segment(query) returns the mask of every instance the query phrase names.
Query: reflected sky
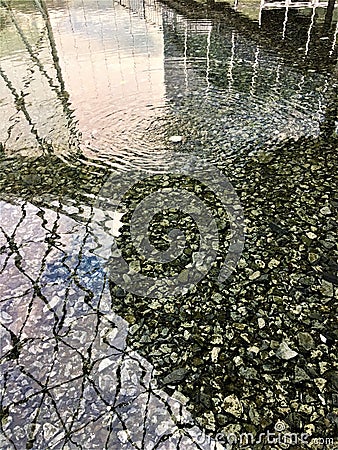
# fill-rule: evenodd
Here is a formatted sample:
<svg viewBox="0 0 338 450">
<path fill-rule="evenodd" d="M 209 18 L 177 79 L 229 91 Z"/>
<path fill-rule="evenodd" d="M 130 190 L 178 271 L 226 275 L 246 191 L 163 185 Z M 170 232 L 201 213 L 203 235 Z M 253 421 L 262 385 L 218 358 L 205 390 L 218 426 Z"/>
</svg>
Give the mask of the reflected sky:
<svg viewBox="0 0 338 450">
<path fill-rule="evenodd" d="M 157 148 L 152 149 L 143 137 L 148 127 L 161 113 L 164 103 L 163 38 L 161 31 L 153 27 L 125 8 L 117 4 L 112 7 L 86 12 L 82 7 L 70 7 L 66 16 L 52 18 L 52 22 L 58 31 L 56 42 L 59 52 L 66 85 L 71 93 L 70 100 L 75 109 L 79 128 L 82 133 L 84 153 L 90 158 L 96 150 L 96 158 L 109 159 L 109 155 L 123 159 L 128 151 L 137 159 L 139 154 L 146 156 L 148 151 L 154 159 Z M 144 143 L 144 149 L 139 143 Z"/>
</svg>

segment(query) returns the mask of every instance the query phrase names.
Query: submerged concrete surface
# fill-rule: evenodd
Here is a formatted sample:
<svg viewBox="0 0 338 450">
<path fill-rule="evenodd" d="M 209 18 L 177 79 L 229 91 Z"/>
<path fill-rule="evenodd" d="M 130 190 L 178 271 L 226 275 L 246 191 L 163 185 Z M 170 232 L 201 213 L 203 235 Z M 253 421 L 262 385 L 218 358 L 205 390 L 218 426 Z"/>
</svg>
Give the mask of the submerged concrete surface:
<svg viewBox="0 0 338 450">
<path fill-rule="evenodd" d="M 127 345 L 128 323 L 112 311 L 112 304 L 102 263 L 92 252 L 96 245 L 86 226 L 60 212 L 36 207 L 27 202 L 16 201 L 12 203 L 0 201 L 1 216 L 0 237 L 1 255 L 1 357 L 2 361 L 1 400 L 2 435 L 0 445 L 2 450 L 31 448 L 38 449 L 154 449 L 223 449 L 197 427 L 183 404 L 187 400 L 178 391 L 171 397 L 159 388 L 154 378 L 154 367 Z M 76 207 L 70 213 L 76 214 Z"/>
</svg>

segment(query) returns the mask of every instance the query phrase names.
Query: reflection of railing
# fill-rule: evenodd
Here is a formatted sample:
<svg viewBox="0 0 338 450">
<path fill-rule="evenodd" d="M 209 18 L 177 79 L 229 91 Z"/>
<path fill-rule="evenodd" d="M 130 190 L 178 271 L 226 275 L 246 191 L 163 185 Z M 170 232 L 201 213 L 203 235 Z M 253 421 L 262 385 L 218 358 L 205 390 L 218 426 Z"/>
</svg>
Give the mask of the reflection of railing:
<svg viewBox="0 0 338 450">
<path fill-rule="evenodd" d="M 264 46 L 260 42 L 256 43 L 243 39 L 243 35 L 234 30 L 230 33 L 224 28 L 225 39 L 224 52 L 219 48 L 221 40 L 213 38 L 217 28 L 212 20 L 204 20 L 202 28 L 191 26 L 194 22 L 186 18 L 184 14 L 171 10 L 170 14 L 165 11 L 164 18 L 165 42 L 169 44 L 173 35 L 174 51 L 170 52 L 172 47 L 168 45 L 168 50 L 165 54 L 165 64 L 168 83 L 170 83 L 172 67 L 171 58 L 176 67 L 176 85 L 179 71 L 178 62 L 181 56 L 183 64 L 181 68 L 182 79 L 179 90 L 182 97 L 184 91 L 189 92 L 194 85 L 205 86 L 205 100 L 209 97 L 211 85 L 220 82 L 219 86 L 223 91 L 227 80 L 227 88 L 230 100 L 235 92 L 242 92 L 244 80 L 245 84 L 244 90 L 248 93 L 247 99 L 252 99 L 255 103 L 265 92 L 268 100 L 275 97 L 279 92 L 283 92 L 290 79 L 294 84 L 297 97 L 304 89 L 306 77 L 299 74 L 296 70 L 292 70 L 290 77 L 287 72 L 282 70 L 283 66 L 279 59 L 274 60 L 270 53 L 266 53 Z M 332 97 L 330 85 L 330 79 L 321 76 L 314 82 L 321 86 L 320 91 L 322 93 L 306 112 L 304 109 L 292 111 L 294 97 L 290 96 L 290 117 L 296 115 L 306 121 L 312 116 L 314 119 L 313 123 L 321 123 L 320 130 L 330 130 L 327 134 L 333 134 L 335 129 L 334 121 L 331 117 L 335 106 L 330 106 Z M 305 52 L 309 52 L 309 45 L 315 20 L 314 14 L 312 14 L 310 26 L 307 32 L 307 40 L 304 44 Z M 199 50 L 198 57 L 191 55 L 195 42 Z M 245 66 L 249 66 L 245 75 L 242 79 L 237 75 L 243 72 L 243 60 Z M 222 64 L 215 63 L 217 52 L 221 54 Z M 178 35 L 182 39 L 176 44 Z M 269 83 L 265 82 L 268 76 Z M 334 48 L 335 42 L 333 42 L 332 49 Z M 325 123 L 330 125 L 321 126 Z M 198 71 L 193 69 L 198 67 Z"/>
<path fill-rule="evenodd" d="M 263 0 L 261 3 L 261 9 L 285 8 L 298 8 L 296 9 L 304 8 L 323 7 L 327 7 L 328 5 L 328 1 L 319 1 L 315 0 L 311 1 L 294 1 L 290 0 L 280 1 L 267 0 Z"/>
<path fill-rule="evenodd" d="M 279 1 L 275 0 L 261 0 L 259 7 L 258 18 L 259 26 L 263 25 L 262 24 L 262 13 L 264 10 L 281 9 L 285 9 L 285 18 L 283 24 L 283 39 L 285 38 L 286 28 L 287 23 L 288 19 L 288 13 L 289 9 L 300 9 L 309 8 L 313 10 L 309 34 L 311 34 L 311 30 L 314 23 L 314 19 L 316 8 L 327 8 L 325 19 L 324 30 L 328 31 L 331 24 L 332 20 L 333 11 L 335 6 L 335 0 L 325 0 L 327 1 L 315 0 L 304 1 L 288 0 Z M 238 9 L 240 0 L 234 0 L 233 7 L 236 11 Z M 245 5 L 245 0 L 240 3 Z M 307 52 L 308 50 L 308 44 L 307 46 Z"/>
<path fill-rule="evenodd" d="M 335 5 L 335 0 L 323 1 L 316 0 L 308 1 L 299 1 L 287 0 L 283 1 L 261 0 L 259 12 L 259 26 L 262 26 L 262 14 L 263 10 L 276 9 L 285 9 L 285 15 L 283 25 L 282 39 L 285 39 L 287 27 L 289 9 L 293 8 L 295 9 L 308 8 L 312 8 L 312 13 L 307 35 L 307 39 L 305 47 L 305 55 L 308 55 L 311 38 L 312 30 L 315 23 L 316 11 L 317 8 L 327 8 L 323 30 L 324 36 L 329 29 L 332 21 L 333 10 Z M 330 54 L 331 55 L 335 47 L 338 28 L 338 22 L 337 25 Z"/>
<path fill-rule="evenodd" d="M 325 8 L 329 6 L 330 1 L 310 0 L 312 1 L 302 1 L 286 0 L 282 1 L 266 0 L 262 0 L 260 3 L 260 10 L 266 9 L 270 9 L 291 8 L 299 9 L 306 8 L 321 7 Z M 234 0 L 234 8 L 237 9 L 239 5 L 239 0 Z"/>
<path fill-rule="evenodd" d="M 305 47 L 304 37 L 304 27 L 309 28 L 310 18 L 306 12 L 296 12 L 297 8 L 292 8 L 294 14 L 289 14 L 289 10 L 285 7 L 285 19 L 280 20 L 280 13 L 273 13 L 272 8 L 264 8 L 260 10 L 260 5 L 259 1 L 253 3 L 246 0 L 221 1 L 208 2 L 208 20 L 215 18 L 218 28 L 229 22 L 230 27 L 238 31 L 249 40 L 256 42 L 263 48 L 273 50 L 278 46 L 278 53 L 289 61 L 292 59 L 296 62 L 301 57 L 299 49 Z M 318 11 L 316 6 L 314 20 L 309 35 L 313 43 L 310 47 L 306 58 L 302 58 L 304 69 L 315 70 L 321 72 L 331 71 L 332 65 L 337 49 L 338 24 L 335 32 L 337 19 L 333 13 L 335 5 L 335 0 L 328 0 L 325 18 L 323 22 L 323 11 Z M 194 21 L 206 20 L 206 7 L 198 0 L 160 0 L 173 10 L 185 17 Z M 283 40 L 288 35 L 288 46 L 280 46 L 280 39 L 283 34 Z M 258 19 L 263 10 L 263 26 L 257 26 Z M 278 26 L 279 19 L 281 26 L 279 33 Z M 234 10 L 241 12 L 240 14 L 234 14 Z M 233 9 L 229 8 L 229 4 L 233 4 Z M 303 43 L 298 39 L 303 38 Z M 312 33 L 312 27 L 316 29 Z"/>
<path fill-rule="evenodd" d="M 335 0 L 321 1 L 320 0 L 302 1 L 286 0 L 282 1 L 266 0 L 261 0 L 260 4 L 258 21 L 260 26 L 262 22 L 262 11 L 272 9 L 285 9 L 285 17 L 283 25 L 283 40 L 286 32 L 286 26 L 288 18 L 288 10 L 292 8 L 297 9 L 308 8 L 312 8 L 312 15 L 310 27 L 308 34 L 310 36 L 312 27 L 313 27 L 316 8 L 327 8 L 327 17 L 330 12 L 334 8 Z M 309 37 L 306 49 L 306 54 L 308 53 Z M 238 5 L 238 0 L 235 0 L 236 9 Z M 330 24 L 332 20 L 332 15 L 331 13 Z"/>
<path fill-rule="evenodd" d="M 130 10 L 146 20 L 147 22 L 160 27 L 162 26 L 162 6 L 155 0 L 119 0 L 118 3 L 123 6 L 129 8 Z"/>
</svg>

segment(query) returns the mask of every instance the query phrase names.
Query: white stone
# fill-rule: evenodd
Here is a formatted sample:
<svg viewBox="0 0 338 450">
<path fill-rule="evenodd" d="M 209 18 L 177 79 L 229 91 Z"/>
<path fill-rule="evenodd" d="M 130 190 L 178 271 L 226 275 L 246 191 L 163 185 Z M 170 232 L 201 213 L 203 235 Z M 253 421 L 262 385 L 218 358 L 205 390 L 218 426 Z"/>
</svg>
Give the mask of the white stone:
<svg viewBox="0 0 338 450">
<path fill-rule="evenodd" d="M 323 215 L 331 215 L 331 211 L 329 207 L 327 206 L 325 206 L 320 209 L 320 213 Z"/>
<path fill-rule="evenodd" d="M 220 349 L 219 347 L 215 347 L 212 349 L 211 356 L 212 362 L 216 362 L 218 359 L 219 351 L 220 353 Z"/>
<path fill-rule="evenodd" d="M 228 395 L 224 400 L 223 404 L 223 408 L 226 412 L 231 414 L 238 418 L 241 417 L 242 413 L 242 405 L 240 401 L 236 395 Z"/>
<path fill-rule="evenodd" d="M 120 442 L 125 443 L 128 441 L 128 433 L 126 431 L 122 430 L 123 431 L 118 431 L 117 433 L 118 439 L 119 437 Z"/>
<path fill-rule="evenodd" d="M 280 264 L 280 261 L 273 258 L 273 259 L 270 260 L 268 264 L 268 266 L 271 270 L 272 269 L 276 267 Z"/>
<path fill-rule="evenodd" d="M 326 337 L 321 334 L 320 335 L 320 340 L 324 343 L 328 342 L 327 341 Z"/>
<path fill-rule="evenodd" d="M 284 342 L 282 342 L 279 347 L 276 353 L 277 356 L 281 359 L 289 360 L 297 356 L 298 354 L 297 352 L 293 350 Z"/>
<path fill-rule="evenodd" d="M 261 274 L 260 271 L 256 271 L 250 275 L 249 278 L 250 280 L 254 280 L 260 277 Z"/>
<path fill-rule="evenodd" d="M 312 424 L 306 424 L 304 427 L 304 431 L 309 435 L 311 436 L 314 432 L 315 430 L 315 426 Z"/>
<path fill-rule="evenodd" d="M 258 318 L 258 325 L 260 329 L 264 328 L 265 324 L 265 320 L 262 318 Z"/>
<path fill-rule="evenodd" d="M 327 380 L 323 378 L 315 378 L 314 381 L 317 386 L 322 393 L 324 389 L 327 382 Z"/>
<path fill-rule="evenodd" d="M 98 372 L 101 372 L 108 367 L 114 363 L 115 362 L 109 359 L 110 358 L 106 358 L 104 359 L 103 359 L 100 363 L 98 367 Z"/>
<path fill-rule="evenodd" d="M 169 139 L 170 142 L 177 143 L 181 142 L 183 140 L 183 136 L 177 135 L 173 135 L 175 136 L 171 136 Z"/>
<path fill-rule="evenodd" d="M 260 351 L 260 350 L 257 346 L 253 345 L 255 346 L 252 346 L 248 348 L 248 352 L 249 352 L 253 353 L 257 355 Z"/>
</svg>

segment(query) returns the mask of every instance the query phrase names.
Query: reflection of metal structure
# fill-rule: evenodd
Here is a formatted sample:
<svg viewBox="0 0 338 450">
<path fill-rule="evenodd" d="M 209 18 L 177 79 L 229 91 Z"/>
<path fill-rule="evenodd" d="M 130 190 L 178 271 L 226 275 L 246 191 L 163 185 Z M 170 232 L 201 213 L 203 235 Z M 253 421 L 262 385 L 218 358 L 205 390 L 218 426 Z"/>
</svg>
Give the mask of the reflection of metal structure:
<svg viewBox="0 0 338 450">
<path fill-rule="evenodd" d="M 165 54 L 167 60 L 172 56 L 176 58 L 182 55 L 184 65 L 185 81 L 185 86 L 189 87 L 189 50 L 192 51 L 193 44 L 192 39 L 196 38 L 200 36 L 198 43 L 199 49 L 203 48 L 203 52 L 200 52 L 198 60 L 193 57 L 190 66 L 196 61 L 195 67 L 205 72 L 206 89 L 208 91 L 213 80 L 212 65 L 217 55 L 213 52 L 213 59 L 210 55 L 216 40 L 212 40 L 212 35 L 219 32 L 219 24 L 214 25 L 212 20 L 206 20 L 201 24 L 197 24 L 186 19 L 184 15 L 171 10 L 164 11 L 164 21 L 165 31 L 169 30 L 165 35 L 165 42 L 170 42 L 171 37 L 168 33 L 184 37 L 184 41 L 180 42 L 183 47 L 176 55 Z M 250 75 L 247 82 L 250 86 L 249 91 L 251 96 L 258 95 L 257 90 L 257 78 L 263 76 L 261 64 L 267 61 L 269 53 L 264 52 L 264 44 L 254 44 L 248 41 L 240 40 L 240 34 L 233 30 L 231 32 L 231 41 L 228 36 L 224 36 L 226 42 L 231 42 L 230 50 L 230 54 L 222 53 L 223 60 L 226 61 L 227 70 L 228 88 L 230 92 L 233 88 L 234 82 L 237 81 L 235 72 L 244 59 L 251 66 Z M 281 64 L 279 63 L 275 65 L 271 56 L 271 63 L 270 72 L 276 68 L 275 83 L 268 86 L 273 91 L 280 87 L 282 81 L 280 76 Z M 203 68 L 202 60 L 205 60 L 205 71 Z M 302 83 L 299 83 L 300 90 Z M 312 34 L 309 32 L 308 37 Z M 199 60 L 200 64 L 196 65 Z"/>
<path fill-rule="evenodd" d="M 241 34 L 246 35 L 253 41 L 260 41 L 261 45 L 272 50 L 277 47 L 279 52 L 289 58 L 299 59 L 298 49 L 300 45 L 306 45 L 309 35 L 313 45 L 314 52 L 310 47 L 306 62 L 311 68 L 320 69 L 332 64 L 336 50 L 337 30 L 331 29 L 328 34 L 327 27 L 333 23 L 335 28 L 336 19 L 328 14 L 334 10 L 334 0 L 325 3 L 321 2 L 314 3 L 286 1 L 280 2 L 268 1 L 254 6 L 254 17 L 260 18 L 261 28 L 257 27 L 256 21 L 248 18 L 245 12 L 249 4 L 244 1 L 232 3 L 233 9 L 229 8 L 228 3 L 220 2 L 210 3 L 208 10 L 208 19 L 220 24 L 223 19 L 231 23 L 231 27 L 238 28 Z M 174 9 L 183 16 L 194 19 L 203 19 L 205 14 L 204 6 L 194 0 L 183 0 L 179 2 L 175 0 L 162 0 L 165 4 Z M 322 27 L 317 19 L 317 13 L 312 24 L 306 14 L 299 14 L 296 19 L 292 12 L 308 9 L 308 6 L 316 12 L 327 6 L 325 21 L 326 25 Z M 299 35 L 296 40 L 293 36 L 297 27 L 303 37 L 306 28 L 306 38 L 304 42 L 299 40 Z M 280 21 L 280 14 L 271 15 L 272 11 L 286 8 L 284 19 Z M 280 35 L 288 40 L 288 47 L 280 48 Z M 269 15 L 268 20 L 262 20 L 262 11 Z M 280 34 L 275 28 L 281 23 Z M 238 9 L 243 14 L 233 14 Z"/>
<path fill-rule="evenodd" d="M 326 23 L 330 24 L 332 20 L 332 14 L 335 4 L 335 0 L 328 0 L 324 1 L 316 0 L 303 1 L 289 0 L 261 0 L 259 7 L 258 19 L 260 27 L 262 24 L 262 13 L 264 10 L 279 9 L 285 9 L 285 19 L 283 25 L 283 37 L 284 37 L 286 28 L 286 24 L 288 19 L 288 15 L 289 9 L 301 9 L 308 8 L 313 10 L 313 12 L 317 8 L 327 8 Z M 236 11 L 239 6 L 239 0 L 234 0 L 233 6 Z M 241 3 L 245 4 L 245 0 Z"/>
<path fill-rule="evenodd" d="M 335 0 L 322 1 L 318 0 L 304 1 L 300 1 L 286 0 L 282 1 L 266 0 L 261 0 L 259 11 L 259 26 L 262 26 L 262 14 L 263 10 L 280 9 L 285 9 L 285 16 L 283 24 L 283 29 L 282 38 L 285 39 L 288 19 L 289 9 L 296 9 L 311 8 L 312 10 L 311 19 L 308 30 L 305 48 L 305 55 L 308 55 L 312 31 L 315 21 L 316 12 L 317 8 L 327 8 L 325 19 L 324 27 L 323 29 L 324 33 L 328 31 L 332 21 L 335 4 Z M 338 21 L 337 23 L 332 45 L 332 53 L 335 47 L 338 27 Z M 236 9 L 238 5 L 238 0 L 234 0 Z"/>
<path fill-rule="evenodd" d="M 318 8 L 326 8 L 328 5 L 328 1 L 320 1 L 316 0 L 308 1 L 296 1 L 290 0 L 280 1 L 266 0 L 262 0 L 260 4 L 259 17 L 259 22 L 261 25 L 261 15 L 263 10 L 285 8 L 286 10 L 286 21 L 287 19 L 287 13 L 289 9 L 294 8 L 296 9 L 309 8 L 313 9 Z"/>
</svg>

